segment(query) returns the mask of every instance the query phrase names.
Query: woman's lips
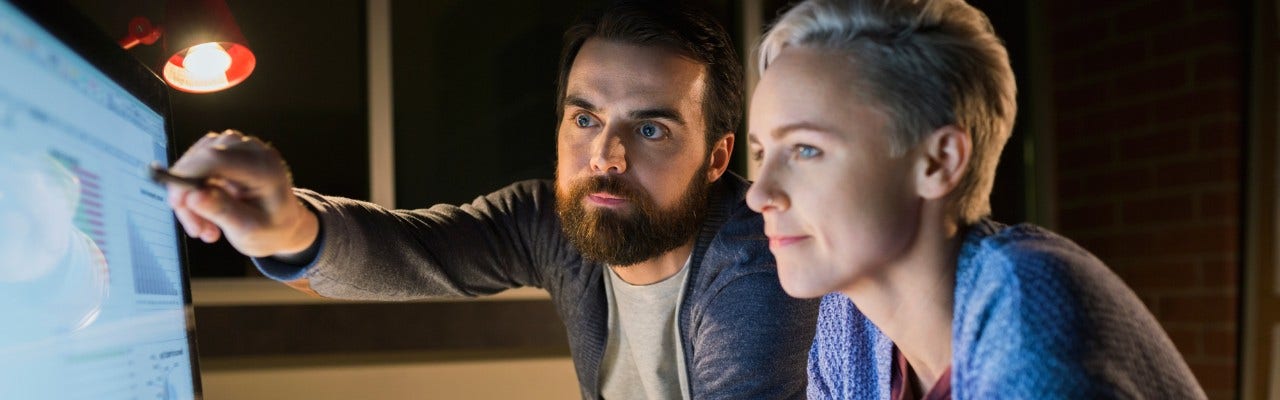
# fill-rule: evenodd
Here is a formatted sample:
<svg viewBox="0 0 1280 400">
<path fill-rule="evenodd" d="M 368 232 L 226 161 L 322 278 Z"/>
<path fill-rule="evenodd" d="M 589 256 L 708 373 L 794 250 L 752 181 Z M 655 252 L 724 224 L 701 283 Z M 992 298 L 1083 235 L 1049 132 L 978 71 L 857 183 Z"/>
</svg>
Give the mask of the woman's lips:
<svg viewBox="0 0 1280 400">
<path fill-rule="evenodd" d="M 810 236 L 800 235 L 789 236 L 785 235 L 778 236 L 769 236 L 770 248 L 781 248 L 789 246 L 808 239 Z"/>
</svg>

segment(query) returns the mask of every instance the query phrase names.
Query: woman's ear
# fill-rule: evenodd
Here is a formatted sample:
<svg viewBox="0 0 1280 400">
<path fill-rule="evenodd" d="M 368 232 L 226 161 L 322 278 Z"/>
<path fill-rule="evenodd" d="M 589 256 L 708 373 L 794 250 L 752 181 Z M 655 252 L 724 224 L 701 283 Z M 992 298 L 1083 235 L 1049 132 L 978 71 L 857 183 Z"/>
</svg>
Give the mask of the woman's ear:
<svg viewBox="0 0 1280 400">
<path fill-rule="evenodd" d="M 946 125 L 927 135 L 917 148 L 919 155 L 916 177 L 918 194 L 925 199 L 939 199 L 948 195 L 959 185 L 967 170 L 972 152 L 972 140 L 967 132 L 954 125 Z"/>
</svg>

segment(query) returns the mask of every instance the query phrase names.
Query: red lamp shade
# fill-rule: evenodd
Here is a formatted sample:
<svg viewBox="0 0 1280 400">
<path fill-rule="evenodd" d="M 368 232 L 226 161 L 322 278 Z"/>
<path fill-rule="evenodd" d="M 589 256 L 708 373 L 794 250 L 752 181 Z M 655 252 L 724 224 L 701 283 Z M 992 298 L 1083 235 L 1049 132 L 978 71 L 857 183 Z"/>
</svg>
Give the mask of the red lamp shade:
<svg viewBox="0 0 1280 400">
<path fill-rule="evenodd" d="M 161 74 L 171 87 L 188 93 L 207 93 L 229 88 L 245 80 L 252 72 L 256 64 L 256 59 L 249 47 L 224 0 L 166 0 L 164 46 L 166 54 L 172 54 L 163 65 Z"/>
</svg>

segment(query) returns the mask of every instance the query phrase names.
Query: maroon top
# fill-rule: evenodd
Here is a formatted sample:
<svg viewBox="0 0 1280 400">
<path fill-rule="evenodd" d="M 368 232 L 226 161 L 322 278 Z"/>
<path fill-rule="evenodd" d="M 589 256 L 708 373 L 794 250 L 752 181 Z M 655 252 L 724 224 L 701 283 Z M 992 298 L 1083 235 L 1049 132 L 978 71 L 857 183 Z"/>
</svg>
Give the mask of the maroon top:
<svg viewBox="0 0 1280 400">
<path fill-rule="evenodd" d="M 893 350 L 894 358 L 891 376 L 891 400 L 913 400 L 921 398 L 914 393 L 914 385 L 908 384 L 912 376 L 912 370 L 905 356 L 894 346 Z M 948 366 L 928 393 L 921 400 L 951 400 L 951 366 Z"/>
</svg>

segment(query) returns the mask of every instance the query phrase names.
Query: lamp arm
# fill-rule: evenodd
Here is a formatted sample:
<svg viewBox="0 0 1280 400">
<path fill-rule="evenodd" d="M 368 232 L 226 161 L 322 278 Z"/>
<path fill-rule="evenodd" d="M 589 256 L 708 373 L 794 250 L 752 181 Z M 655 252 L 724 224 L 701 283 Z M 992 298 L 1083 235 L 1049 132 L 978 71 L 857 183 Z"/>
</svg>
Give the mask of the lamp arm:
<svg viewBox="0 0 1280 400">
<path fill-rule="evenodd" d="M 119 45 L 127 50 L 132 48 L 139 44 L 151 45 L 161 38 L 164 29 L 160 26 L 153 26 L 147 17 L 137 16 L 130 20 L 127 30 L 126 36 L 118 40 Z"/>
</svg>

